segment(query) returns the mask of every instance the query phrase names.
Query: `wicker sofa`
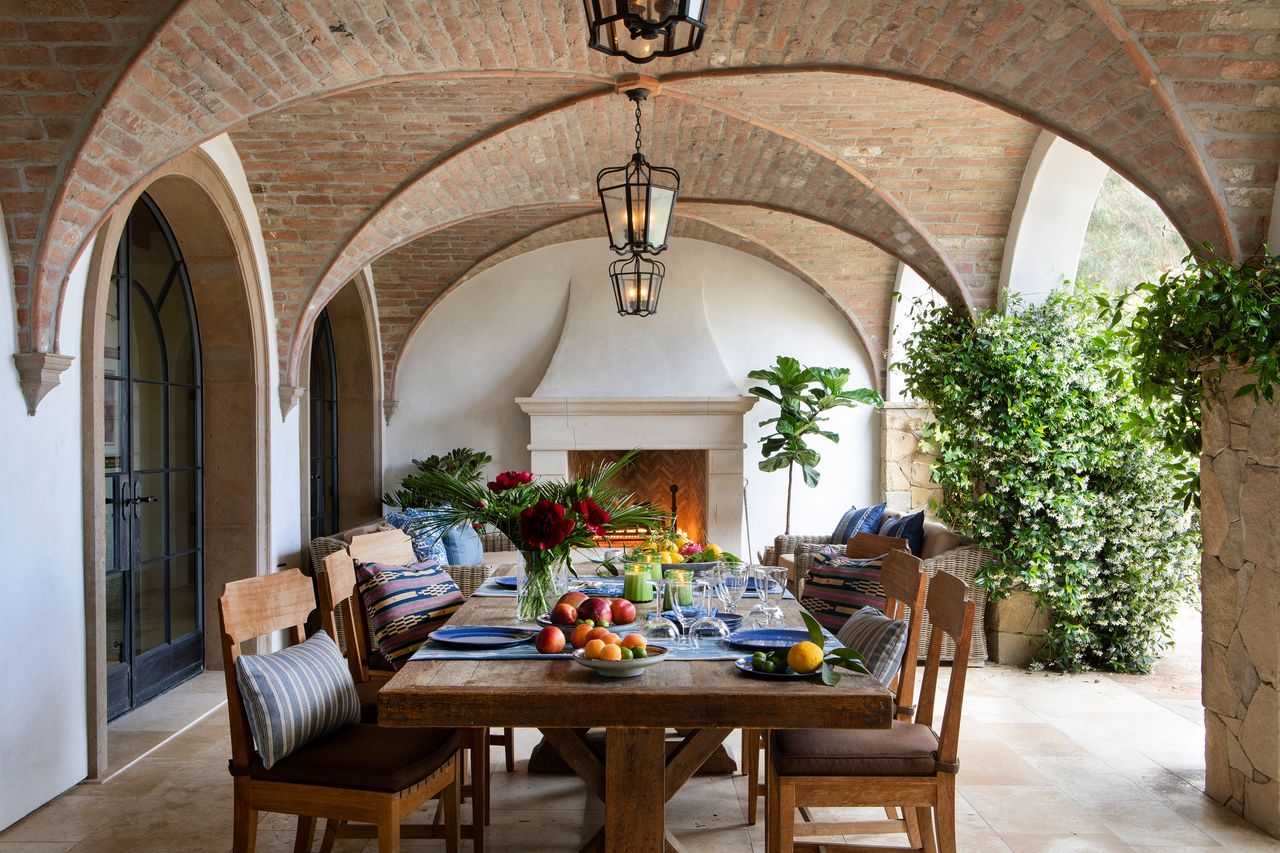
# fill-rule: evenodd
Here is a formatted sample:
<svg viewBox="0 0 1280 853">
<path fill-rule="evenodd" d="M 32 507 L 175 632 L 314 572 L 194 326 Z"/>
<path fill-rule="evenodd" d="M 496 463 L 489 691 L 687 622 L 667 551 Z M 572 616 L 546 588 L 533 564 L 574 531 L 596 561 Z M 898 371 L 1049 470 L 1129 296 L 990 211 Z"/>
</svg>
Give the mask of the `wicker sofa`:
<svg viewBox="0 0 1280 853">
<path fill-rule="evenodd" d="M 986 600 L 986 590 L 974 583 L 974 578 L 981 567 L 992 558 L 991 552 L 936 521 L 925 521 L 924 540 L 921 556 L 926 570 L 930 576 L 939 571 L 945 571 L 972 585 L 976 609 L 969 665 L 984 665 L 988 655 L 984 620 Z M 789 570 L 789 584 L 794 591 L 802 578 L 807 577 L 814 556 L 823 546 L 847 544 L 833 542 L 829 534 L 787 535 L 777 537 L 772 547 L 766 549 L 763 560 L 766 565 L 786 566 Z M 926 655 L 932 628 L 925 614 L 919 649 L 921 659 Z M 943 636 L 943 660 L 952 660 L 955 646 L 950 638 Z M 901 512 L 888 510 L 885 517 L 901 517 Z"/>
</svg>

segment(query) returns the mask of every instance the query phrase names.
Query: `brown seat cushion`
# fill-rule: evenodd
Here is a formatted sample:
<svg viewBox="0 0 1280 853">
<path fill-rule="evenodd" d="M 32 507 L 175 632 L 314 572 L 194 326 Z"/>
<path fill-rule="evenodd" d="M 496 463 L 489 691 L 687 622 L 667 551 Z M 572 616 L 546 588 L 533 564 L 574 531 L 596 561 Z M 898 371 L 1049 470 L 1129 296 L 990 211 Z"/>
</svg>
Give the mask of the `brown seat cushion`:
<svg viewBox="0 0 1280 853">
<path fill-rule="evenodd" d="M 267 771 L 256 757 L 249 773 L 256 780 L 389 792 L 396 792 L 415 784 L 438 769 L 458 750 L 459 740 L 456 731 L 449 729 L 395 729 L 363 724 L 349 726 L 326 738 L 307 745 L 279 761 Z"/>
<path fill-rule="evenodd" d="M 912 776 L 931 775 L 935 771 L 938 740 L 928 726 L 894 721 L 890 730 L 780 730 L 773 733 L 773 759 L 780 775 L 793 776 Z"/>
<path fill-rule="evenodd" d="M 360 722 L 367 724 L 376 724 L 378 717 L 378 693 L 387 681 L 380 679 L 374 679 L 366 682 L 357 682 L 355 686 L 360 702 Z"/>
<path fill-rule="evenodd" d="M 920 559 L 928 559 L 938 556 L 962 545 L 967 544 L 968 540 L 960 536 L 945 525 L 935 521 L 925 520 L 924 525 L 924 537 Z"/>
</svg>

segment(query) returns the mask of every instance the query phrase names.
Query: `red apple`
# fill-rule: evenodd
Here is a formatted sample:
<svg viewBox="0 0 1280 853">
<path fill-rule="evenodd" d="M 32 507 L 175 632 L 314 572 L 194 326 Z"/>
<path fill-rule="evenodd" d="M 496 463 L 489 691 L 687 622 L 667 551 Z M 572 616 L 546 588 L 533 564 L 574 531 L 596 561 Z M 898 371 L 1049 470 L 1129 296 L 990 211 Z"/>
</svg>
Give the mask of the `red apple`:
<svg viewBox="0 0 1280 853">
<path fill-rule="evenodd" d="M 558 603 L 554 607 L 549 615 L 549 619 L 553 624 L 560 625 L 572 625 L 578 618 L 578 613 L 571 605 L 564 603 Z"/>
<path fill-rule="evenodd" d="M 582 603 L 588 599 L 587 595 L 579 591 L 572 591 L 567 592 L 558 599 L 557 604 L 566 604 L 574 608 L 579 608 Z"/>
<path fill-rule="evenodd" d="M 535 639 L 535 647 L 540 654 L 553 654 L 561 652 L 564 648 L 566 642 L 564 633 L 558 628 L 551 625 L 542 629 Z"/>
<path fill-rule="evenodd" d="M 578 614 L 579 618 L 594 620 L 598 626 L 602 622 L 612 622 L 612 615 L 609 600 L 601 598 L 590 598 L 578 605 Z"/>
<path fill-rule="evenodd" d="M 614 599 L 611 605 L 612 621 L 615 624 L 626 624 L 635 620 L 637 614 L 634 604 L 625 598 Z"/>
</svg>

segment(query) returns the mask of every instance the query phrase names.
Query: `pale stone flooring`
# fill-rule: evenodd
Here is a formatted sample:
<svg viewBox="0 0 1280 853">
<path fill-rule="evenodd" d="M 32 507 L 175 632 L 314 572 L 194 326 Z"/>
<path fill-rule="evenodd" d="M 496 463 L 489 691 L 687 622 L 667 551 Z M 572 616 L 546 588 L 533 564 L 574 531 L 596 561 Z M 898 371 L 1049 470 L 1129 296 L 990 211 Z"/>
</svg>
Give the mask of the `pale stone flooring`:
<svg viewBox="0 0 1280 853">
<path fill-rule="evenodd" d="M 1203 734 L 1199 709 L 1197 616 L 1191 612 L 1182 623 L 1180 648 L 1149 677 L 1043 674 L 992 666 L 971 671 L 966 699 L 958 802 L 960 850 L 975 853 L 1063 851 L 1280 851 L 1280 845 L 1203 796 Z M 111 725 L 111 743 L 117 775 L 104 784 L 81 784 L 0 834 L 0 853 L 126 853 L 227 851 L 230 846 L 230 780 L 225 767 L 229 751 L 220 673 L 208 673 Z M 522 730 L 518 738 L 519 765 L 513 775 L 496 768 L 493 777 L 493 821 L 488 834 L 490 851 L 574 851 L 600 824 L 602 809 L 573 777 L 528 776 L 522 767 L 537 733 Z M 745 827 L 745 785 L 742 776 L 696 777 L 667 807 L 667 822 L 690 851 L 763 852 L 763 827 Z M 292 819 L 271 814 L 261 826 L 259 850 L 272 852 L 292 850 Z M 405 842 L 405 851 L 442 850 L 442 842 Z M 353 841 L 338 845 L 343 851 L 376 850 L 376 844 Z M 163 739 L 204 714 L 208 715 L 167 742 Z M 737 734 L 727 742 L 736 755 Z"/>
</svg>

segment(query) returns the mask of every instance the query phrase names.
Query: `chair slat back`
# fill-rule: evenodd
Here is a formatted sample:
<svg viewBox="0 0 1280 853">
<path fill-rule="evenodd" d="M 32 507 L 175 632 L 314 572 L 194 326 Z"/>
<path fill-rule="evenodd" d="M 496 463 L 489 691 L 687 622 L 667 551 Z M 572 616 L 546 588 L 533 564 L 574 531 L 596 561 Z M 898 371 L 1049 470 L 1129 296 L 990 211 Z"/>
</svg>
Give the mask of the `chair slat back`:
<svg viewBox="0 0 1280 853">
<path fill-rule="evenodd" d="M 322 627 L 335 638 L 340 630 L 346 634 L 346 656 L 354 680 L 361 683 L 367 681 L 369 677 L 366 661 L 368 651 L 365 647 L 365 632 L 357 614 L 363 614 L 363 607 L 358 595 L 354 562 L 349 553 L 342 551 L 327 555 L 316 575 Z"/>
<path fill-rule="evenodd" d="M 905 539 L 897 537 L 882 536 L 878 534 L 864 533 L 858 533 L 847 541 L 845 556 L 854 559 L 873 559 L 884 555 L 894 550 L 900 550 L 907 551 L 909 547 Z"/>
<path fill-rule="evenodd" d="M 253 753 L 252 736 L 236 677 L 236 663 L 243 643 L 276 631 L 287 630 L 292 643 L 301 643 L 305 638 L 305 624 L 315 606 L 315 597 L 311 581 L 297 568 L 276 573 L 227 583 L 219 600 L 219 614 L 223 651 L 224 676 L 228 698 L 228 711 L 234 766 L 247 769 Z"/>
<path fill-rule="evenodd" d="M 915 721 L 932 727 L 944 632 L 954 641 L 955 648 L 939 739 L 939 763 L 954 765 L 958 752 L 958 738 L 975 606 L 970 597 L 968 585 L 947 572 L 939 571 L 930 580 L 926 606 L 932 628 L 920 698 Z"/>
<path fill-rule="evenodd" d="M 922 629 L 928 583 L 928 576 L 923 566 L 923 561 L 904 550 L 894 550 L 886 553 L 881 573 L 881 581 L 886 593 L 886 615 L 895 619 L 906 619 L 908 624 L 907 642 L 897 678 L 896 693 L 897 715 L 900 720 L 910 721 L 913 711 L 919 640 Z"/>
</svg>

